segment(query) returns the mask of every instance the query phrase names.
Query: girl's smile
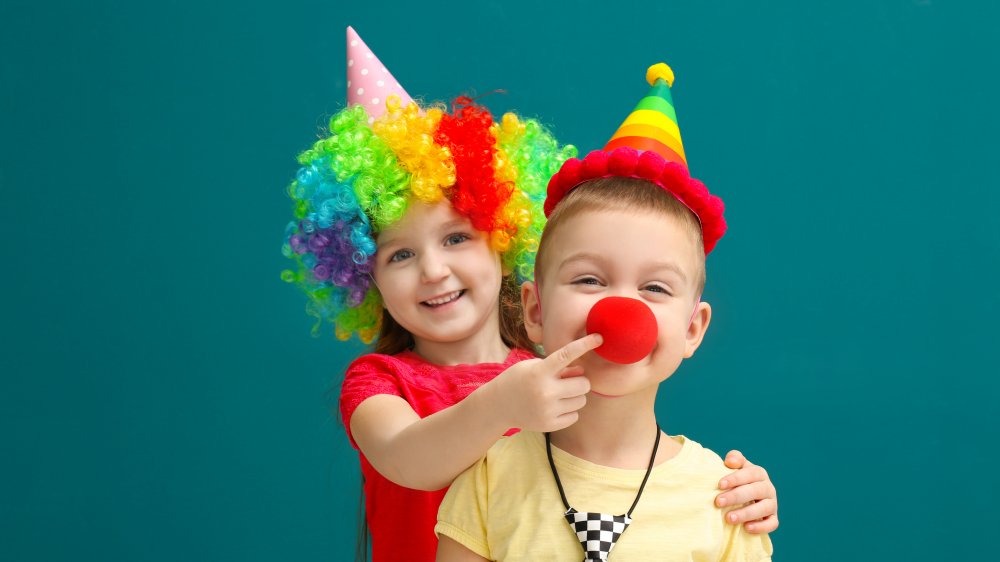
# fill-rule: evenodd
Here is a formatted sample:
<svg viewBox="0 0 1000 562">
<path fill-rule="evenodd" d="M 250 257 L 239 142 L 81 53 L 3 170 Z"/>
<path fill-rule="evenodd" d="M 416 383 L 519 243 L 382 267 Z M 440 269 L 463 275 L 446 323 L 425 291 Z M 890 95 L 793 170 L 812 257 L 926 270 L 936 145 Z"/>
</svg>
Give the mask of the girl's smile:
<svg viewBox="0 0 1000 562">
<path fill-rule="evenodd" d="M 422 305 L 435 309 L 443 307 L 458 300 L 465 294 L 465 289 L 455 291 L 421 302 Z"/>
</svg>

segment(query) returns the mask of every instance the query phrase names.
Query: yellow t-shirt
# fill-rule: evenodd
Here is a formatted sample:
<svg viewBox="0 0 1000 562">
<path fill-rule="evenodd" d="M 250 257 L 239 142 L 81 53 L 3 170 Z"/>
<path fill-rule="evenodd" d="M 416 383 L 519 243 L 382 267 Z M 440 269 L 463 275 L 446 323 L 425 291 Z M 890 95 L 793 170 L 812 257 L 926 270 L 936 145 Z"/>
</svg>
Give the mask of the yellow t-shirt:
<svg viewBox="0 0 1000 562">
<path fill-rule="evenodd" d="M 455 480 L 440 507 L 435 533 L 448 536 L 488 560 L 509 561 L 581 562 L 583 547 L 564 517 L 564 508 L 546 457 L 544 435 L 534 432 L 524 432 L 500 440 L 484 457 Z M 717 454 L 680 435 L 673 438 L 683 446 L 675 457 L 654 467 L 628 527 L 611 552 L 610 561 L 725 561 L 744 562 L 769 561 L 773 549 L 767 535 L 750 535 L 739 525 L 726 524 L 723 517 L 728 510 L 715 507 L 718 480 L 731 472 Z M 616 515 L 624 514 L 633 502 L 646 470 L 617 469 L 588 462 L 552 446 L 553 458 L 570 505 L 578 510 Z"/>
</svg>

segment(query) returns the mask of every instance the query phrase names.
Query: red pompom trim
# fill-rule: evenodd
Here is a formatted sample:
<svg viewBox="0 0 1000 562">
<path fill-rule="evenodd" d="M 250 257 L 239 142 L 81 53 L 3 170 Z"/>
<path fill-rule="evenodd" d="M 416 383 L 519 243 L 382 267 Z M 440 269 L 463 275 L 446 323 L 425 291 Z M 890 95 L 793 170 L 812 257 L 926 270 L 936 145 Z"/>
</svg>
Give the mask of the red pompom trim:
<svg viewBox="0 0 1000 562">
<path fill-rule="evenodd" d="M 595 173 L 603 173 L 604 170 L 607 170 L 608 162 L 607 154 L 601 151 L 593 151 L 584 158 L 582 165 L 581 174 L 589 176 Z"/>
<path fill-rule="evenodd" d="M 710 194 L 702 182 L 690 177 L 687 168 L 680 164 L 666 159 L 652 151 L 639 152 L 632 147 L 620 147 L 609 152 L 595 151 L 588 154 L 582 161 L 575 158 L 567 160 L 559 171 L 550 179 L 544 208 L 545 216 L 549 217 L 557 204 L 574 188 L 588 180 L 609 177 L 631 177 L 648 180 L 671 193 L 697 216 L 702 226 L 705 255 L 709 254 L 726 231 L 723 201 L 718 197 Z"/>
</svg>

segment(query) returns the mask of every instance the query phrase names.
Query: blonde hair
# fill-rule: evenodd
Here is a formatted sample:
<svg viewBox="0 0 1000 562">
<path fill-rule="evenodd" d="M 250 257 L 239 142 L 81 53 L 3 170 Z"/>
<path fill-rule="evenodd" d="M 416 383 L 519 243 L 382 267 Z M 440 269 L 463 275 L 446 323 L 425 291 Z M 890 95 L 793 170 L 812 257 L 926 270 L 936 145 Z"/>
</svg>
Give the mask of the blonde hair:
<svg viewBox="0 0 1000 562">
<path fill-rule="evenodd" d="M 696 215 L 675 197 L 661 187 L 646 180 L 628 177 L 609 177 L 590 180 L 573 189 L 560 201 L 551 214 L 543 232 L 536 258 L 535 281 L 540 281 L 547 247 L 551 242 L 547 243 L 567 220 L 589 211 L 621 211 L 654 213 L 678 221 L 691 235 L 692 243 L 696 244 L 697 270 L 695 277 L 696 296 L 701 296 L 706 280 L 705 258 L 701 225 Z"/>
</svg>

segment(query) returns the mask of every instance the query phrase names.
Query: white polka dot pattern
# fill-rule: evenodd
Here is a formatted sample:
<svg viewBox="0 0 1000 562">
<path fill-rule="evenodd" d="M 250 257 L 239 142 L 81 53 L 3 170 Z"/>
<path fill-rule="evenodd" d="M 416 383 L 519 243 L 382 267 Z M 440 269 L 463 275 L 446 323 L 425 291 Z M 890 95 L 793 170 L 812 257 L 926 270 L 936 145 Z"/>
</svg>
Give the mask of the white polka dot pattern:
<svg viewBox="0 0 1000 562">
<path fill-rule="evenodd" d="M 412 99 L 363 41 L 353 28 L 347 27 L 348 105 L 359 104 L 365 106 L 369 116 L 369 123 L 386 112 L 384 101 L 390 95 L 398 96 L 403 105 L 410 103 Z M 356 66 L 355 61 L 364 61 Z M 380 69 L 380 72 L 373 72 L 373 69 Z"/>
</svg>

